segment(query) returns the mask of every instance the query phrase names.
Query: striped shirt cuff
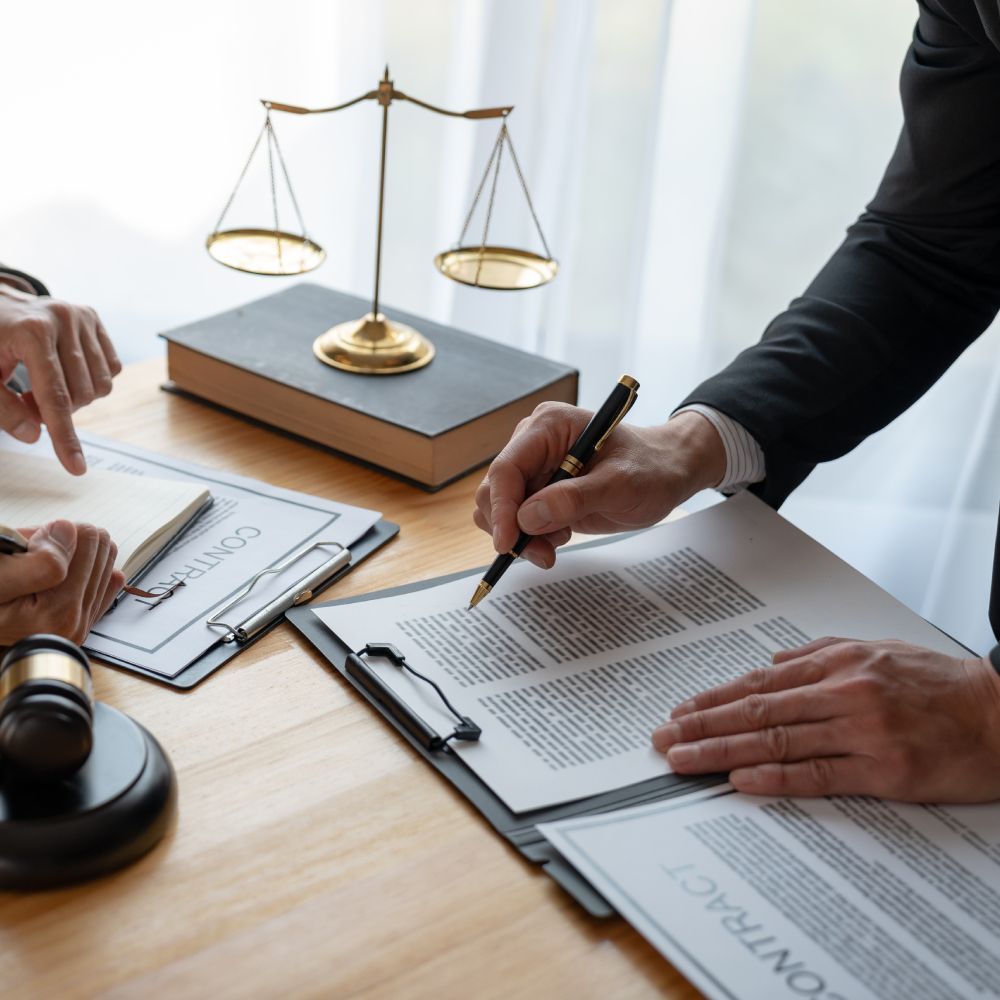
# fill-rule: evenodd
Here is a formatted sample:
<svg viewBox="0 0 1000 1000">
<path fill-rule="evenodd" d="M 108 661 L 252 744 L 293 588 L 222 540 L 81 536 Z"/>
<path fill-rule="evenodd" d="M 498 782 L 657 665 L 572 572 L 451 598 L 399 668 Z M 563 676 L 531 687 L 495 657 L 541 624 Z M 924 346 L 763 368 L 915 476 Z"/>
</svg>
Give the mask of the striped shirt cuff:
<svg viewBox="0 0 1000 1000">
<path fill-rule="evenodd" d="M 715 487 L 718 491 L 730 495 L 766 478 L 766 470 L 764 453 L 755 438 L 738 422 L 711 407 L 696 403 L 678 409 L 673 415 L 690 411 L 698 413 L 707 419 L 719 432 L 726 453 L 726 473 L 721 482 Z"/>
</svg>

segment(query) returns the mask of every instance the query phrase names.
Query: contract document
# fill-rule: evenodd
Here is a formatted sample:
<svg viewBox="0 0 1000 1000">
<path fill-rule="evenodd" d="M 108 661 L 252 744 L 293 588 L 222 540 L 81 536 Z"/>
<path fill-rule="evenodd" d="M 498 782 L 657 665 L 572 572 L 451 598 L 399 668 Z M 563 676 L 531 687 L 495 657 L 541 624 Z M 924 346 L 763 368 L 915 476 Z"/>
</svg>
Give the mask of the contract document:
<svg viewBox="0 0 1000 1000">
<path fill-rule="evenodd" d="M 910 806 L 866 798 L 764 799 L 736 794 L 726 787 L 632 809 L 541 825 L 543 834 L 641 934 L 710 998 L 753 1000 L 943 1000 L 1000 996 L 1000 806 Z"/>
<path fill-rule="evenodd" d="M 663 756 L 651 749 L 650 734 L 680 702 L 709 687 L 771 663 L 772 653 L 828 634 L 861 639 L 900 638 L 958 656 L 966 651 L 750 494 L 742 494 L 715 507 L 614 542 L 561 551 L 555 568 L 546 572 L 523 562 L 515 564 L 488 598 L 471 611 L 467 604 L 482 571 L 425 588 L 313 609 L 323 623 L 355 651 L 374 641 L 395 644 L 413 666 L 437 681 L 457 708 L 483 728 L 480 742 L 451 744 L 462 759 L 516 813 L 617 789 L 670 771 Z M 399 697 L 445 736 L 455 723 L 431 688 L 380 659 L 370 658 L 371 666 Z"/>
</svg>

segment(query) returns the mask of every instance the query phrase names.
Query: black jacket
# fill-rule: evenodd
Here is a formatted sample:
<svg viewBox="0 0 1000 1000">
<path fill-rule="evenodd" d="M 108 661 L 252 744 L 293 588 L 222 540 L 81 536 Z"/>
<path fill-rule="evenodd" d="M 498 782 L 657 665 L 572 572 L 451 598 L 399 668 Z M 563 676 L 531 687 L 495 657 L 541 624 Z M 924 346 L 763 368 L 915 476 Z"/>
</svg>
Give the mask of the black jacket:
<svg viewBox="0 0 1000 1000">
<path fill-rule="evenodd" d="M 899 142 L 873 201 L 805 292 L 769 325 L 760 342 L 739 355 L 727 368 L 698 387 L 685 402 L 705 403 L 735 418 L 755 436 L 765 453 L 767 477 L 751 489 L 776 508 L 818 463 L 840 457 L 912 405 L 991 322 L 1000 307 L 1000 0 L 919 0 L 919 18 L 903 66 L 900 85 L 905 119 Z M 990 608 L 991 626 L 1000 639 L 1000 540 L 998 536 Z"/>
</svg>

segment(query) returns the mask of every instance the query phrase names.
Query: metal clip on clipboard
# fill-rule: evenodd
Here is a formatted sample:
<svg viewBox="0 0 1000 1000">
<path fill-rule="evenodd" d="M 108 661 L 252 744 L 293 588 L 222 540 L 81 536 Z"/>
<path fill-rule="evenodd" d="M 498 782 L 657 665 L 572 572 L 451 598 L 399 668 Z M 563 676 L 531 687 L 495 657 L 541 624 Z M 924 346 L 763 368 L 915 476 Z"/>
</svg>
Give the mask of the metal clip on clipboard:
<svg viewBox="0 0 1000 1000">
<path fill-rule="evenodd" d="M 428 751 L 445 750 L 451 740 L 478 742 L 483 730 L 469 717 L 462 715 L 435 680 L 412 667 L 396 646 L 386 643 L 368 643 L 364 648 L 347 656 L 344 670 L 374 701 L 378 703 L 415 739 Z M 381 680 L 362 658 L 362 656 L 384 657 L 396 666 L 429 685 L 437 694 L 449 712 L 459 721 L 449 735 L 442 737 L 388 685 Z"/>
<path fill-rule="evenodd" d="M 319 541 L 301 550 L 279 564 L 256 574 L 233 600 L 206 622 L 209 627 L 227 629 L 222 641 L 226 643 L 246 643 L 288 610 L 311 599 L 315 590 L 332 576 L 351 562 L 351 551 L 339 543 Z M 315 569 L 237 625 L 232 625 L 223 620 L 231 610 L 244 600 L 263 577 L 282 573 L 314 550 L 336 546 L 337 552 Z"/>
</svg>

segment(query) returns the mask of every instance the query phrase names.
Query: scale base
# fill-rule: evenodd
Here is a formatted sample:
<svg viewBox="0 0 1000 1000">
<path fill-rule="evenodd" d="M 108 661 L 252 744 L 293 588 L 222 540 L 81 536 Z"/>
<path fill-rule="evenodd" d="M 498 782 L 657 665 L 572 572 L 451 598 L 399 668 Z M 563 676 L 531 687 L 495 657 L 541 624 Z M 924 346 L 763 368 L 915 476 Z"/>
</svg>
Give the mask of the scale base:
<svg viewBox="0 0 1000 1000">
<path fill-rule="evenodd" d="M 414 371 L 430 363 L 435 353 L 434 345 L 412 327 L 386 319 L 384 315 L 369 313 L 360 319 L 339 324 L 326 331 L 313 344 L 313 352 L 320 361 L 338 369 L 361 374 L 388 375 Z"/>
<path fill-rule="evenodd" d="M 176 779 L 168 758 L 153 736 L 127 716 L 101 703 L 94 703 L 93 750 L 83 767 L 69 779 L 45 785 L 0 779 L 0 889 L 49 889 L 101 876 L 129 864 L 150 850 L 167 831 L 176 809 Z"/>
</svg>

